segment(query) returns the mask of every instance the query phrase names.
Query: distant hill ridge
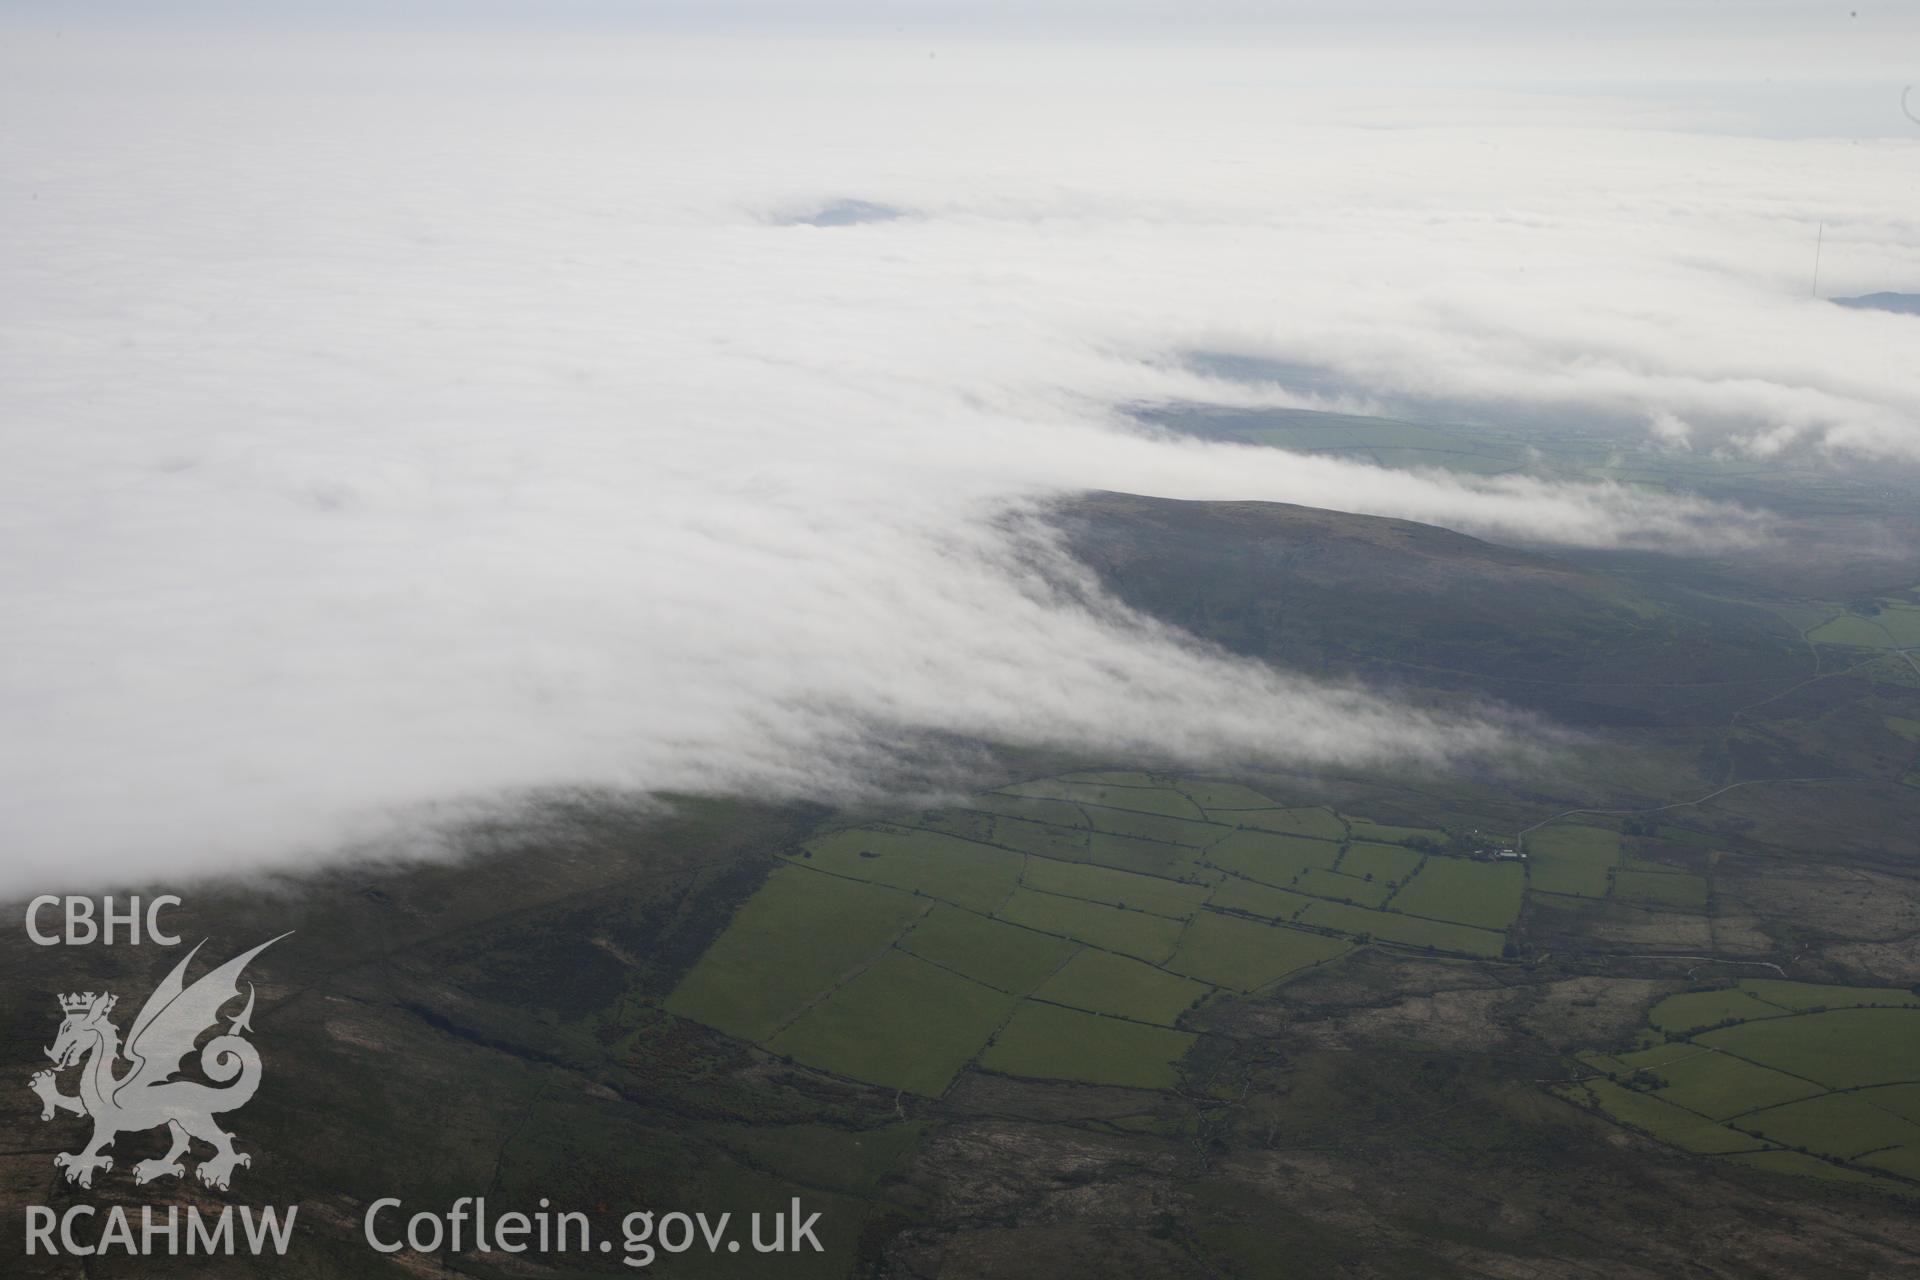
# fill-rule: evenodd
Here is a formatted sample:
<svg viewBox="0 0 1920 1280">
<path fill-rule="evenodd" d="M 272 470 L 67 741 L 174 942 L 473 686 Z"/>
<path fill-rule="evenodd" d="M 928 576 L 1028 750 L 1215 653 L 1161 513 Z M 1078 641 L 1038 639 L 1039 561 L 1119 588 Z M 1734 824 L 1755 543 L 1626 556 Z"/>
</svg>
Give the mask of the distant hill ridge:
<svg viewBox="0 0 1920 1280">
<path fill-rule="evenodd" d="M 1836 305 L 1850 308 L 1878 310 L 1904 314 L 1920 315 L 1920 293 L 1883 292 L 1847 297 L 1837 297 L 1829 300 Z"/>
</svg>

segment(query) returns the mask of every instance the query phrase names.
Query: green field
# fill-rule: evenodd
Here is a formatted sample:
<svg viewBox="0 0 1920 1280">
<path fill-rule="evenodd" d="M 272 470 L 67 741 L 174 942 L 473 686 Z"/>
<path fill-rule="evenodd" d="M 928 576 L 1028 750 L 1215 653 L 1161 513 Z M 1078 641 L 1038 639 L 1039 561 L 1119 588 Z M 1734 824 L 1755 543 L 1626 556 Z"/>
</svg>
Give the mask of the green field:
<svg viewBox="0 0 1920 1280">
<path fill-rule="evenodd" d="M 924 894 L 983 912 L 991 912 L 1017 885 L 1025 860 L 1020 854 L 947 835 L 911 828 L 865 827 L 836 832 L 806 843 L 800 856 L 813 869 Z"/>
<path fill-rule="evenodd" d="M 1340 854 L 1340 846 L 1333 842 L 1252 830 L 1235 831 L 1206 852 L 1205 859 L 1210 864 L 1262 882 L 1284 887 L 1310 867 L 1332 868 Z"/>
<path fill-rule="evenodd" d="M 901 949 L 985 984 L 1012 993 L 1026 994 L 1062 965 L 1074 953 L 1075 945 L 1070 941 L 1035 932 L 944 904 L 936 906 L 897 943 Z"/>
<path fill-rule="evenodd" d="M 1906 1081 L 1920 1074 L 1920 1009 L 1840 1009 L 1747 1023 L 1700 1034 L 1698 1041 L 1781 1070 L 1839 1088 Z"/>
<path fill-rule="evenodd" d="M 1301 875 L 1293 887 L 1298 893 L 1340 901 L 1347 901 L 1361 906 L 1375 908 L 1379 907 L 1393 890 L 1389 882 L 1378 878 L 1370 880 L 1339 872 L 1310 867 Z"/>
<path fill-rule="evenodd" d="M 1280 925 L 1268 925 L 1205 911 L 1190 922 L 1177 951 L 1165 967 L 1216 985 L 1237 990 L 1253 990 L 1299 969 L 1326 961 L 1351 949 L 1350 942 Z"/>
<path fill-rule="evenodd" d="M 1869 1088 L 1860 1091 L 1860 1096 L 1870 1101 L 1875 1105 L 1911 1121 L 1920 1123 L 1920 1083 L 1905 1083 Z"/>
<path fill-rule="evenodd" d="M 1063 827 L 1085 827 L 1089 825 L 1087 817 L 1076 804 L 1060 800 L 1012 795 L 996 792 L 973 796 L 968 803 L 974 809 L 1018 819 Z"/>
<path fill-rule="evenodd" d="M 1081 950 L 1033 993 L 1038 999 L 1072 1006 L 1078 1009 L 1171 1026 L 1187 1010 L 1213 990 L 1209 986 L 1126 957 L 1093 950 Z"/>
<path fill-rule="evenodd" d="M 1718 1121 L 1760 1108 L 1800 1099 L 1821 1092 L 1820 1086 L 1720 1052 L 1703 1049 L 1652 1071 L 1666 1083 L 1655 1096 Z"/>
<path fill-rule="evenodd" d="M 1713 1027 L 1725 1022 L 1762 1019 L 1783 1016 L 1789 1012 L 1788 1008 L 1765 999 L 1751 981 L 1743 981 L 1737 987 L 1679 994 L 1662 1001 L 1649 1012 L 1649 1024 L 1663 1032 L 1686 1033 Z"/>
<path fill-rule="evenodd" d="M 1045 1004 L 1025 1003 L 980 1056 L 981 1067 L 1011 1075 L 1153 1089 L 1169 1088 L 1178 1082 L 1178 1064 L 1196 1039 L 1192 1034 Z"/>
<path fill-rule="evenodd" d="M 1348 817 L 1351 839 L 1391 844 L 1402 844 L 1415 840 L 1429 841 L 1437 844 L 1444 843 L 1445 833 L 1433 829 L 1408 827 L 1377 823 L 1363 818 Z"/>
<path fill-rule="evenodd" d="M 1094 781 L 1078 782 L 1061 779 L 1042 779 L 1003 787 L 1004 794 L 1063 800 L 1082 805 L 1096 806 L 1203 821 L 1206 816 L 1194 802 L 1170 787 L 1131 785 L 1113 785 Z"/>
<path fill-rule="evenodd" d="M 997 913 L 1002 919 L 1040 931 L 1074 939 L 1155 963 L 1164 962 L 1173 952 L 1181 934 L 1184 922 L 1129 908 L 1125 909 L 1020 887 Z"/>
<path fill-rule="evenodd" d="M 899 950 L 890 950 L 767 1041 L 766 1049 L 818 1068 L 927 1096 L 938 1096 L 1013 1010 L 1017 998 L 959 976 Z"/>
<path fill-rule="evenodd" d="M 1764 1135 L 1769 1141 L 1791 1148 L 1802 1148 L 1815 1154 L 1847 1159 L 1890 1148 L 1906 1148 L 1920 1151 L 1920 1125 L 1877 1107 L 1860 1093 L 1844 1092 L 1811 1097 L 1743 1115 L 1735 1123 L 1744 1131 Z"/>
<path fill-rule="evenodd" d="M 1200 852 L 1192 848 L 1160 841 L 1097 831 L 1088 836 L 1086 860 L 1099 865 L 1175 879 L 1189 878 L 1197 874 Z"/>
<path fill-rule="evenodd" d="M 1562 1095 L 1585 1101 L 1618 1122 L 1643 1131 L 1661 1141 L 1696 1154 L 1721 1154 L 1759 1149 L 1767 1143 L 1654 1096 L 1596 1078 L 1567 1088 Z"/>
<path fill-rule="evenodd" d="M 1233 828 L 1197 820 L 1087 805 L 1085 811 L 1093 828 L 1101 832 L 1199 849 L 1207 847 L 1230 833 Z"/>
<path fill-rule="evenodd" d="M 1846 612 L 1808 633 L 1807 639 L 1813 643 L 1875 649 L 1903 649 L 1920 647 L 1920 606 L 1888 601 L 1872 617 Z"/>
<path fill-rule="evenodd" d="M 1429 857 L 1411 879 L 1401 887 L 1391 902 L 1396 911 L 1501 930 L 1510 925 L 1519 913 L 1525 886 L 1525 872 L 1518 862 L 1482 862 L 1453 858 Z"/>
<path fill-rule="evenodd" d="M 762 1041 L 811 999 L 831 989 L 845 973 L 880 953 L 933 904 L 896 891 L 844 880 L 797 867 L 776 869 L 664 1003 L 668 1010 L 749 1041 Z"/>
<path fill-rule="evenodd" d="M 1215 887 L 1208 904 L 1222 910 L 1242 912 L 1274 920 L 1291 920 L 1315 900 L 1310 897 L 1245 879 L 1229 877 Z"/>
<path fill-rule="evenodd" d="M 991 820 L 982 839 L 1011 850 L 1074 861 L 1088 861 L 1091 856 L 1091 838 L 1086 828 L 1056 825 L 996 814 Z"/>
<path fill-rule="evenodd" d="M 1710 1155 L 1732 1151 L 1723 1132 L 1738 1129 L 1751 1147 L 1783 1148 L 1751 1167 L 1850 1181 L 1869 1180 L 1905 1195 L 1920 1194 L 1920 1187 L 1893 1178 L 1920 1180 L 1920 1010 L 1920 998 L 1898 989 L 1842 987 L 1769 979 L 1744 981 L 1734 988 L 1684 993 L 1662 1000 L 1649 1012 L 1650 1032 L 1670 1038 L 1638 1051 L 1578 1054 L 1582 1066 L 1609 1076 L 1557 1088 L 1555 1092 L 1684 1149 Z M 1853 1163 L 1833 1164 L 1797 1152 Z"/>
<path fill-rule="evenodd" d="M 1525 837 L 1524 850 L 1527 856 L 1529 887 L 1537 891 L 1596 898 L 1607 896 L 1610 885 L 1609 872 L 1620 862 L 1620 838 L 1617 833 L 1603 828 L 1554 825 L 1535 830 Z"/>
<path fill-rule="evenodd" d="M 1346 825 L 1336 814 L 1323 808 L 1273 808 L 1261 810 L 1238 811 L 1222 814 L 1217 820 L 1238 826 L 1336 841 L 1343 840 L 1347 837 Z"/>
<path fill-rule="evenodd" d="M 1274 803 L 1271 799 L 1244 785 L 1228 782 L 1196 780 L 1182 780 L 1177 785 L 1178 790 L 1204 811 L 1221 810 L 1271 809 Z M 1227 817 L 1214 817 L 1215 821 L 1231 820 Z"/>
<path fill-rule="evenodd" d="M 1136 908 L 1157 914 L 1186 919 L 1207 899 L 1212 887 L 1205 884 L 1188 884 L 1162 878 L 1093 865 L 1061 862 L 1038 857 L 1029 859 L 1022 882 L 1026 887 L 1101 903 Z"/>
<path fill-rule="evenodd" d="M 1411 876 L 1420 864 L 1424 855 L 1401 847 L 1375 843 L 1356 842 L 1348 845 L 1336 868 L 1346 875 L 1362 878 L 1370 877 L 1377 882 L 1401 882 Z"/>
</svg>

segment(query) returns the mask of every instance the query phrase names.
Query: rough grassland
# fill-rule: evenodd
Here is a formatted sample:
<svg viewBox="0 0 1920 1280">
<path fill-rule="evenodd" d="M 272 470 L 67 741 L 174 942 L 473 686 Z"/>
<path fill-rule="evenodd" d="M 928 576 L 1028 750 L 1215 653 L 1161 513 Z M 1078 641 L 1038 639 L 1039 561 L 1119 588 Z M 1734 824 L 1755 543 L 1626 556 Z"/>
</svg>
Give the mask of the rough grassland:
<svg viewBox="0 0 1920 1280">
<path fill-rule="evenodd" d="M 1143 1088 L 1169 1088 L 1178 1082 L 1177 1064 L 1196 1039 L 1191 1034 L 1029 1001 L 1021 1007 L 979 1059 L 982 1067 L 1011 1075 Z"/>
<path fill-rule="evenodd" d="M 1703 878 L 1692 874 L 1668 872 L 1656 873 L 1633 870 L 1618 870 L 1614 879 L 1614 896 L 1621 899 L 1648 902 L 1681 908 L 1704 908 L 1707 902 L 1707 887 Z"/>
<path fill-rule="evenodd" d="M 861 1080 L 937 1097 L 1011 1011 L 1017 998 L 976 983 L 897 950 L 891 950 L 771 1039 L 766 1048 L 807 1064 Z"/>
<path fill-rule="evenodd" d="M 1033 993 L 1037 998 L 1086 1010 L 1172 1026 L 1180 1016 L 1212 988 L 1137 961 L 1105 952 L 1081 950 Z"/>
<path fill-rule="evenodd" d="M 829 989 L 848 972 L 876 955 L 932 905 L 928 901 L 876 886 L 851 882 L 796 867 L 777 869 L 735 915 L 731 923 L 664 1003 L 667 1010 L 747 1040 L 762 1041 L 805 1003 Z"/>
</svg>

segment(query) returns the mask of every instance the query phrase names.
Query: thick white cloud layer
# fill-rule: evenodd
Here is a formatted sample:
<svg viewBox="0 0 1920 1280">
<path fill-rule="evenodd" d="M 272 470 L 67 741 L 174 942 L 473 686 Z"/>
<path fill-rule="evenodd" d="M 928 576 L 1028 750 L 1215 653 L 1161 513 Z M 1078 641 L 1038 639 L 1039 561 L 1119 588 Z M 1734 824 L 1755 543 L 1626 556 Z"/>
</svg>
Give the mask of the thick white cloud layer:
<svg viewBox="0 0 1920 1280">
<path fill-rule="evenodd" d="M 838 795 L 873 773 L 887 744 L 919 731 L 1235 758 L 1434 761 L 1503 747 L 1497 724 L 1442 724 L 1356 691 L 1322 688 L 1205 652 L 1116 608 L 1045 586 L 1046 539 L 1001 516 L 1072 488 L 1280 500 L 1424 520 L 1499 539 L 1582 546 L 1716 547 L 1757 536 L 1751 514 L 1615 487 L 1459 479 L 1153 436 L 1115 406 L 1191 398 L 1255 404 L 1274 394 L 1199 378 L 1175 354 L 1204 348 L 1318 363 L 1386 392 L 1643 417 L 1654 435 L 1916 455 L 1920 388 L 1906 318 L 1834 309 L 1805 297 L 1814 228 L 1824 220 L 1831 292 L 1916 284 L 1915 142 L 1790 140 L 1650 130 L 1647 104 L 1431 93 L 1345 94 L 1241 50 L 1103 50 L 663 39 L 116 36 L 16 32 L 0 66 L 7 242 L 0 255 L 1 716 L 0 891 L 113 871 L 206 868 L 313 852 L 394 807 L 572 784 Z M 894 220 L 822 228 L 793 220 L 845 198 L 899 208 Z"/>
</svg>

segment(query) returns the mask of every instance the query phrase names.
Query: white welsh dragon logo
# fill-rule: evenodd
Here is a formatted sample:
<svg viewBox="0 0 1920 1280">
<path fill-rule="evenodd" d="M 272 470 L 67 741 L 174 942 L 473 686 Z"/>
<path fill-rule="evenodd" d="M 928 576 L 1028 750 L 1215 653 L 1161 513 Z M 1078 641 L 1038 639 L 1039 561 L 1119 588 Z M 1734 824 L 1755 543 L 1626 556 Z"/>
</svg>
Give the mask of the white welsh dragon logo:
<svg viewBox="0 0 1920 1280">
<path fill-rule="evenodd" d="M 54 1156 L 68 1181 L 91 1188 L 94 1171 L 111 1171 L 113 1159 L 103 1153 L 119 1134 L 166 1126 L 172 1145 L 164 1157 L 139 1161 L 133 1170 L 136 1183 L 185 1175 L 181 1158 L 194 1138 L 215 1147 L 215 1155 L 197 1165 L 197 1179 L 210 1187 L 227 1190 L 235 1168 L 251 1164 L 250 1157 L 233 1149 L 232 1138 L 212 1117 L 237 1110 L 253 1097 L 261 1078 L 259 1053 L 246 1038 L 255 1001 L 251 982 L 243 1011 L 230 1018 L 230 1030 L 207 1041 L 198 1054 L 202 1072 L 219 1087 L 175 1077 L 203 1032 L 217 1027 L 221 1008 L 239 995 L 239 976 L 249 961 L 280 937 L 240 954 L 187 987 L 182 978 L 198 944 L 156 988 L 132 1023 L 124 1049 L 109 1015 L 119 998 L 104 992 L 61 996 L 64 1018 L 54 1045 L 45 1052 L 56 1067 L 35 1073 L 29 1085 L 43 1102 L 42 1120 L 51 1120 L 58 1111 L 87 1115 L 94 1122 L 93 1136 L 80 1151 Z M 77 1096 L 59 1093 L 55 1073 L 83 1063 Z M 123 1056 L 131 1065 L 125 1074 L 115 1075 L 115 1065 Z"/>
</svg>

